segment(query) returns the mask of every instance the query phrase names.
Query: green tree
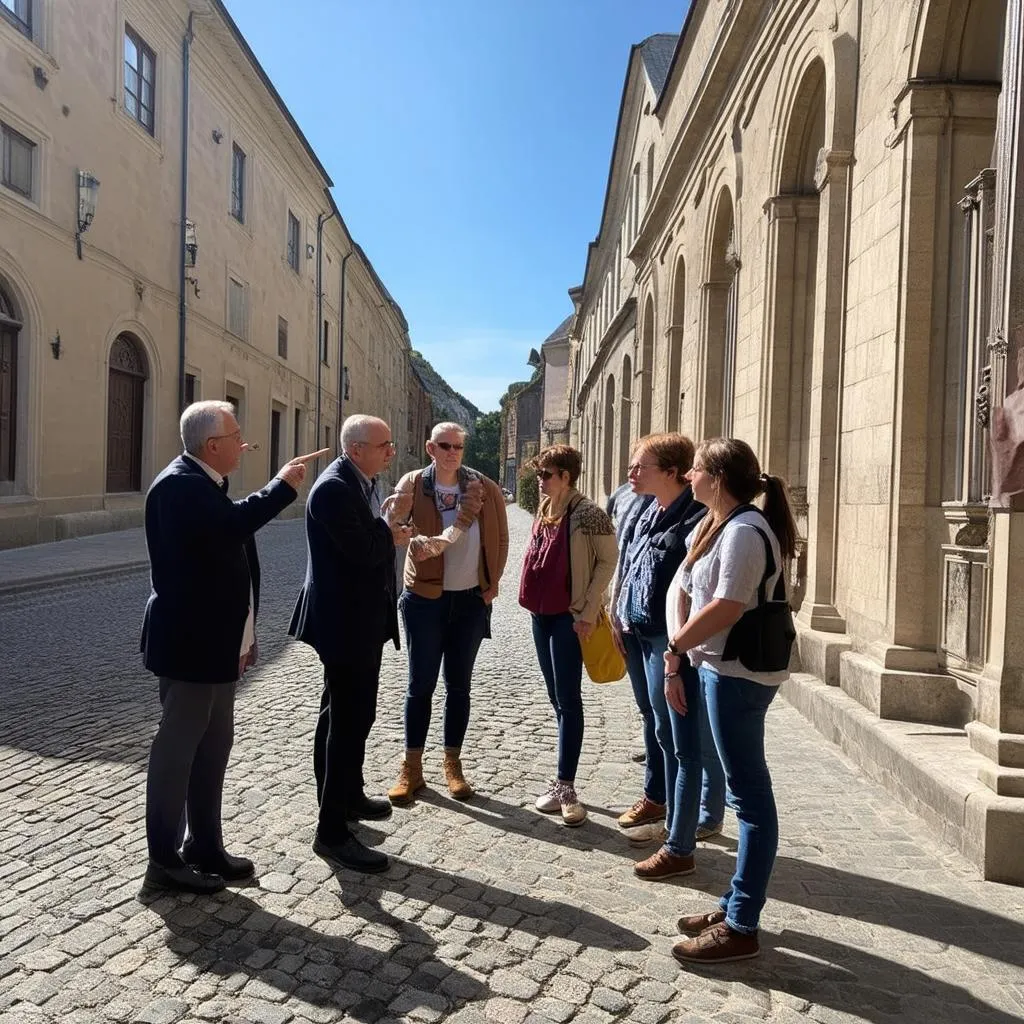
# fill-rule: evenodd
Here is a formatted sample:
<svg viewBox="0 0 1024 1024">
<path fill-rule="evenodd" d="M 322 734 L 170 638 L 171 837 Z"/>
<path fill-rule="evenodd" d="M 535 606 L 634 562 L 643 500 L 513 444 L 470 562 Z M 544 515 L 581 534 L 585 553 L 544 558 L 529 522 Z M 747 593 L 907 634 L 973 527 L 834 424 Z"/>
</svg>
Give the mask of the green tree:
<svg viewBox="0 0 1024 1024">
<path fill-rule="evenodd" d="M 500 482 L 500 462 L 499 457 L 500 435 L 500 413 L 495 411 L 484 414 L 477 419 L 474 434 L 468 438 L 465 456 L 465 463 L 489 477 L 496 482 Z"/>
<path fill-rule="evenodd" d="M 535 471 L 532 466 L 529 464 L 520 470 L 517 488 L 517 502 L 520 507 L 532 514 L 536 514 L 539 504 L 539 487 Z"/>
</svg>

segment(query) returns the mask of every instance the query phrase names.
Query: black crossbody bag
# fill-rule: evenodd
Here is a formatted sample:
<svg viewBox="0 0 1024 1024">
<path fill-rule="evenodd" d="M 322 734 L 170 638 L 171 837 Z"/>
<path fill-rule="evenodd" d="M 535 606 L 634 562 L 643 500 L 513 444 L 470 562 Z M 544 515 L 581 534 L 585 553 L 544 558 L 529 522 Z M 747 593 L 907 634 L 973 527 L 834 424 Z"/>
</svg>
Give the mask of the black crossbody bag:
<svg viewBox="0 0 1024 1024">
<path fill-rule="evenodd" d="M 766 556 L 766 569 L 758 589 L 758 602 L 756 607 L 745 612 L 729 631 L 722 657 L 723 661 L 738 660 L 750 672 L 776 672 L 788 669 L 793 645 L 796 635 L 791 606 L 786 595 L 783 576 L 780 572 L 771 600 L 766 599 L 766 583 L 776 569 L 770 542 L 764 530 L 753 524 L 749 524 L 757 531 L 764 544 Z M 760 512 L 755 506 L 748 506 L 740 511 L 754 510 Z"/>
</svg>

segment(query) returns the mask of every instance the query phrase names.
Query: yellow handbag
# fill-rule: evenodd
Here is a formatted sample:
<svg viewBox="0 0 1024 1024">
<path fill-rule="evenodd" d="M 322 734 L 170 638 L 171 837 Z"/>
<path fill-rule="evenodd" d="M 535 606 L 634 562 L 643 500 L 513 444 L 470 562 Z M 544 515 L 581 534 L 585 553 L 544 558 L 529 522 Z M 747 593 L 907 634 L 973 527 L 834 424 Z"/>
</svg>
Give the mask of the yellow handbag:
<svg viewBox="0 0 1024 1024">
<path fill-rule="evenodd" d="M 615 644 L 611 626 L 606 611 L 602 607 L 594 628 L 588 639 L 580 638 L 583 661 L 588 675 L 594 683 L 599 684 L 620 681 L 626 674 L 625 660 Z"/>
</svg>

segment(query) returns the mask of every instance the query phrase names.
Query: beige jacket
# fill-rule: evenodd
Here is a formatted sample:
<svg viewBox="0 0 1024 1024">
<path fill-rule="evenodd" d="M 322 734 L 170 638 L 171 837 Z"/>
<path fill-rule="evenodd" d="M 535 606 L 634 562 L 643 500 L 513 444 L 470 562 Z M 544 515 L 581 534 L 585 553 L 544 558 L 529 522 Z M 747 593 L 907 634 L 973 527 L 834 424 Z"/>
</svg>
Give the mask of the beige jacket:
<svg viewBox="0 0 1024 1024">
<path fill-rule="evenodd" d="M 610 518 L 601 508 L 573 488 L 559 503 L 559 509 L 553 509 L 549 498 L 542 497 L 538 513 L 543 518 L 560 517 L 559 510 L 571 509 L 569 548 L 571 571 L 571 597 L 570 610 L 577 621 L 595 622 L 600 609 L 606 604 L 608 586 L 615 572 L 618 554 L 614 528 Z"/>
</svg>

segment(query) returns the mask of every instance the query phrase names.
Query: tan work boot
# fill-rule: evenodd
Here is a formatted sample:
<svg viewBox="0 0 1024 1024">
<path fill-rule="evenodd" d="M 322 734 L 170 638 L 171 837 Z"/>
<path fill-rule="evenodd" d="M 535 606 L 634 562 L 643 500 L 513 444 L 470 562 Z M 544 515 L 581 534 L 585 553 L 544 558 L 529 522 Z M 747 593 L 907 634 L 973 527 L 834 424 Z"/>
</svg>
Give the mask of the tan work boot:
<svg viewBox="0 0 1024 1024">
<path fill-rule="evenodd" d="M 464 777 L 460 755 L 461 751 L 457 748 L 446 748 L 444 757 L 443 768 L 449 791 L 452 797 L 457 800 L 467 800 L 474 795 L 474 791 Z"/>
<path fill-rule="evenodd" d="M 405 758 L 402 763 L 397 782 L 388 792 L 388 797 L 392 804 L 405 805 L 412 802 L 416 793 L 426 787 L 422 771 L 422 749 L 417 750 L 407 749 Z"/>
</svg>

